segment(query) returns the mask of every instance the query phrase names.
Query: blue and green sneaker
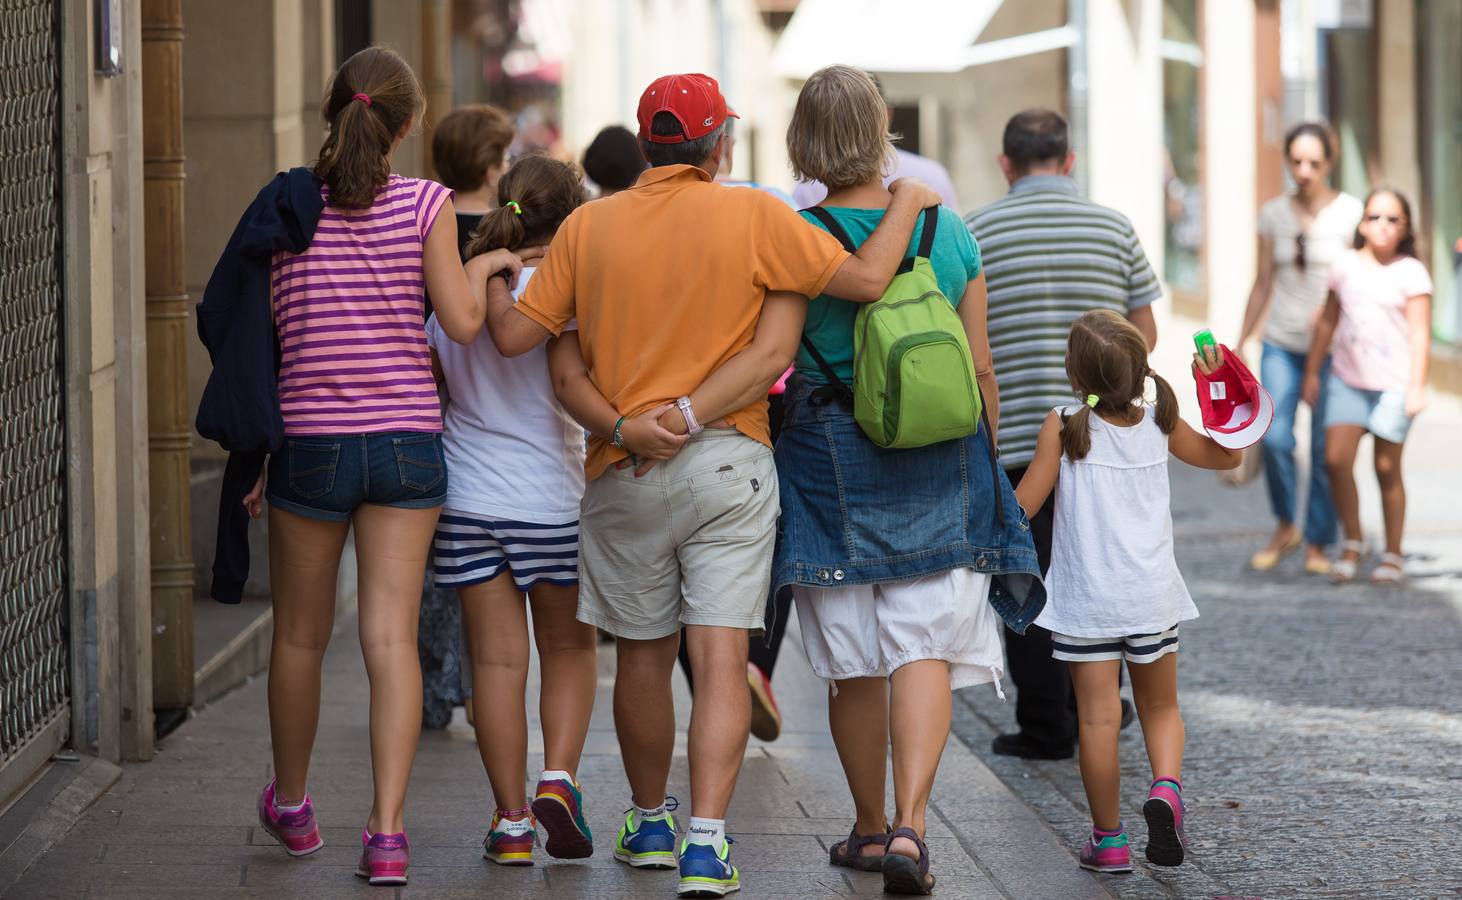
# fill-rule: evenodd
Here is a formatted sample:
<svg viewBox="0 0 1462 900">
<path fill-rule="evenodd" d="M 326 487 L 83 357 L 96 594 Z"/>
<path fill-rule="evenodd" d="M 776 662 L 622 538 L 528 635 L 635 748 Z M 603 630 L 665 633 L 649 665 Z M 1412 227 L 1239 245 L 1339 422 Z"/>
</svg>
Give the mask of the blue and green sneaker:
<svg viewBox="0 0 1462 900">
<path fill-rule="evenodd" d="M 678 897 L 717 898 L 740 890 L 739 870 L 729 862 L 729 839 L 719 852 L 707 844 L 682 842 L 680 852 Z"/>
<path fill-rule="evenodd" d="M 625 821 L 618 834 L 613 851 L 614 859 L 636 868 L 672 869 L 676 866 L 675 846 L 676 832 L 675 822 L 668 810 L 676 807 L 667 805 L 667 812 L 661 817 L 643 820 L 637 829 L 633 826 L 634 810 L 627 811 Z"/>
</svg>

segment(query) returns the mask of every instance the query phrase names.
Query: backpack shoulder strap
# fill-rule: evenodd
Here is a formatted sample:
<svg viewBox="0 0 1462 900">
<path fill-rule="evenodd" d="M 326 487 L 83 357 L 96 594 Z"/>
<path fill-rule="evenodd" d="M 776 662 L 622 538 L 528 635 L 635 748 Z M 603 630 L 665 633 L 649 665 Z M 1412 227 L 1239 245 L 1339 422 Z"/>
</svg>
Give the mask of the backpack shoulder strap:
<svg viewBox="0 0 1462 900">
<path fill-rule="evenodd" d="M 847 252 L 856 253 L 858 248 L 853 242 L 849 234 L 831 213 L 825 208 L 818 206 L 812 206 L 802 211 L 809 213 L 826 227 L 829 233 L 839 241 Z"/>
<path fill-rule="evenodd" d="M 822 373 L 828 384 L 844 390 L 848 389 L 845 383 L 841 380 L 804 332 L 801 338 L 801 342 Z"/>
<path fill-rule="evenodd" d="M 924 213 L 923 224 L 920 241 L 917 252 L 917 256 L 926 259 L 930 258 L 937 227 L 940 207 L 936 206 L 927 208 Z"/>
</svg>

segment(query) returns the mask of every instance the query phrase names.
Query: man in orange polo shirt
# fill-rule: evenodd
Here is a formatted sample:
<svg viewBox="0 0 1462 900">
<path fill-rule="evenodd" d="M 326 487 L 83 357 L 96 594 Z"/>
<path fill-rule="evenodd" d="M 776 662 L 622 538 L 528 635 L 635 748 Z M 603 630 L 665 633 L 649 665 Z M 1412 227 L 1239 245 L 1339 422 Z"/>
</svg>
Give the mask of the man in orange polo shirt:
<svg viewBox="0 0 1462 900">
<path fill-rule="evenodd" d="M 684 624 L 697 686 L 689 735 L 692 817 L 679 858 L 681 895 L 720 896 L 740 887 L 725 839 L 725 817 L 745 749 L 750 716 L 746 677 L 748 633 L 762 627 L 779 504 L 768 430 L 766 391 L 791 361 L 806 313 L 805 298 L 827 292 L 863 302 L 879 298 L 903 258 L 918 214 L 939 196 L 915 181 L 899 185 L 883 222 L 855 256 L 765 192 L 738 190 L 714 184 L 730 112 L 714 78 L 693 74 L 662 77 L 647 88 L 639 104 L 639 136 L 651 166 L 631 189 L 579 208 L 565 222 L 516 306 L 501 281 L 490 280 L 488 326 L 499 351 L 511 356 L 525 352 L 576 321 L 584 372 L 603 399 L 595 409 L 565 403 L 591 433 L 581 518 L 579 618 L 615 635 L 618 660 L 614 707 L 616 725 L 634 804 L 616 841 L 615 858 L 637 868 L 676 867 L 675 829 L 665 801 L 675 730 L 671 680 Z M 671 432 L 657 422 L 668 408 Z M 641 462 L 666 459 L 647 472 Z"/>
</svg>

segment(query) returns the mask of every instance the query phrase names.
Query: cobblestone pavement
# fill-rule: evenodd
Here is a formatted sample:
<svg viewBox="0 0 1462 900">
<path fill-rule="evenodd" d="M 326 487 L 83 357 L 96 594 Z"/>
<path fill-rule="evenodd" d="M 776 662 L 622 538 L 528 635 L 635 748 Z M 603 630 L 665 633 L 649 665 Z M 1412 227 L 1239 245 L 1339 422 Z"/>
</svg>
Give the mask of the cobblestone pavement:
<svg viewBox="0 0 1462 900">
<path fill-rule="evenodd" d="M 1462 435 L 1462 412 L 1455 399 L 1439 398 L 1415 425 L 1405 461 L 1410 500 L 1406 546 L 1413 577 L 1405 587 L 1377 588 L 1363 583 L 1339 588 L 1300 573 L 1299 558 L 1291 557 L 1271 576 L 1250 572 L 1245 563 L 1270 528 L 1262 479 L 1241 489 L 1222 486 L 1214 475 L 1173 463 L 1173 501 L 1179 560 L 1202 617 L 1183 629 L 1180 695 L 1188 733 L 1185 775 L 1194 866 L 1102 878 L 1105 887 L 1122 897 L 1318 897 L 1411 898 L 1462 895 L 1462 781 L 1455 770 L 1462 753 L 1462 487 L 1455 444 Z M 956 732 L 988 765 L 1041 813 L 1072 846 L 1083 839 L 1090 822 L 1075 761 L 1028 763 L 992 755 L 988 745 L 995 732 L 1013 730 L 1013 706 L 970 691 L 957 706 Z M 1138 724 L 1122 739 L 1125 819 L 1141 846 L 1141 803 L 1149 775 Z M 1380 547 L 1379 504 L 1364 447 L 1360 464 L 1365 530 L 1372 547 Z"/>
</svg>

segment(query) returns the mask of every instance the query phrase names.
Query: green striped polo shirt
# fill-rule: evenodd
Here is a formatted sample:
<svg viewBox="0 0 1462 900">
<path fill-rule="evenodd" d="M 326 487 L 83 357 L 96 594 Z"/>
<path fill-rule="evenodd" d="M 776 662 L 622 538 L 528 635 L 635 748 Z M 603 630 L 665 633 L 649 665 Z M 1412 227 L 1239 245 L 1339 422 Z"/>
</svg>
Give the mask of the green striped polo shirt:
<svg viewBox="0 0 1462 900">
<path fill-rule="evenodd" d="M 988 330 L 1000 401 L 999 441 L 1002 464 L 1008 468 L 1029 465 L 1043 421 L 1053 408 L 1071 403 L 1073 394 L 1065 372 L 1064 360 L 1070 328 L 1078 316 L 1095 309 L 1111 309 L 1123 315 L 1159 300 L 1162 290 L 1130 222 L 1124 215 L 1081 198 L 1071 178 L 1055 175 L 1030 175 L 1016 181 L 1007 196 L 968 215 L 964 221 L 981 249 L 988 287 Z"/>
</svg>

